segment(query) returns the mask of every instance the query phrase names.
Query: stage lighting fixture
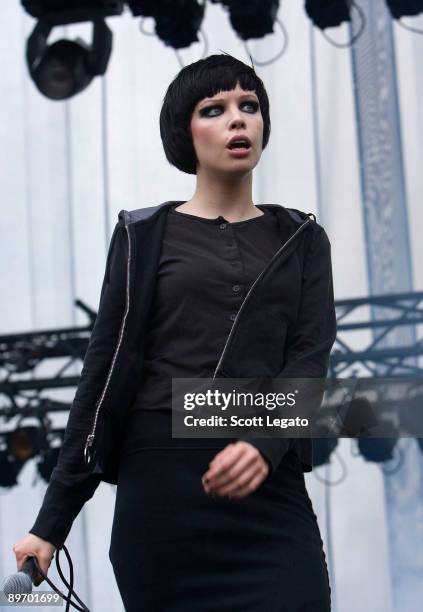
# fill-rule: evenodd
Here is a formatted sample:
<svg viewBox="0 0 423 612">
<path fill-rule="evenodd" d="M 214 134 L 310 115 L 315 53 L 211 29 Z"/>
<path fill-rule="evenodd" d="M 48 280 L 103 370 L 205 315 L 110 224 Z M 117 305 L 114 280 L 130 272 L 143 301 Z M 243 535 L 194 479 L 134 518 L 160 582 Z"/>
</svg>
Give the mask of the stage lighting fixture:
<svg viewBox="0 0 423 612">
<path fill-rule="evenodd" d="M 35 425 L 27 425 L 25 426 L 20 426 L 15 430 L 4 434 L 7 444 L 7 449 L 10 455 L 21 461 L 25 461 L 33 457 L 38 454 L 45 444 L 45 434 L 39 426 Z"/>
<path fill-rule="evenodd" d="M 135 16 L 150 17 L 154 17 L 163 3 L 159 1 L 155 0 L 128 0 L 127 3 L 134 17 Z"/>
<path fill-rule="evenodd" d="M 10 488 L 18 484 L 17 477 L 23 466 L 26 461 L 21 461 L 11 456 L 7 450 L 2 450 L 0 453 L 0 487 L 6 487 Z"/>
<path fill-rule="evenodd" d="M 386 3 L 391 14 L 394 19 L 399 19 L 405 16 L 415 16 L 423 12 L 423 0 L 386 0 Z"/>
<path fill-rule="evenodd" d="M 353 3 L 352 0 L 305 0 L 305 9 L 307 14 L 313 23 L 318 27 L 323 30 L 327 28 L 339 26 L 342 22 L 351 21 L 350 10 Z"/>
<path fill-rule="evenodd" d="M 82 41 L 59 40 L 49 46 L 47 40 L 53 26 L 47 21 L 39 20 L 28 40 L 26 55 L 29 72 L 39 91 L 47 97 L 53 100 L 61 100 L 69 98 L 84 90 L 90 83 L 94 77 L 105 73 L 112 49 L 112 33 L 103 19 L 94 19 L 93 24 L 93 42 L 91 47 Z"/>
<path fill-rule="evenodd" d="M 134 16 L 153 17 L 155 21 L 155 31 L 158 37 L 163 41 L 165 45 L 177 49 L 189 47 L 194 42 L 199 40 L 197 34 L 201 26 L 204 17 L 205 9 L 205 0 L 201 3 L 196 0 L 156 0 L 155 2 L 143 0 L 133 0 L 128 2 L 131 11 Z"/>
<path fill-rule="evenodd" d="M 274 32 L 273 27 L 276 20 L 280 4 L 279 0 L 253 0 L 246 2 L 243 0 L 222 0 L 221 4 L 228 9 L 231 26 L 242 40 L 255 39 L 264 37 L 266 34 L 270 34 Z"/>
<path fill-rule="evenodd" d="M 341 407 L 338 413 L 342 426 L 339 435 L 351 437 L 359 437 L 369 433 L 370 430 L 379 424 L 371 404 L 366 397 L 358 397 L 353 399 L 350 403 Z"/>
<path fill-rule="evenodd" d="M 338 443 L 338 439 L 333 437 L 326 438 L 313 438 L 313 466 L 317 467 L 330 462 L 330 456 L 335 449 Z"/>
<path fill-rule="evenodd" d="M 104 18 L 108 16 L 116 16 L 122 14 L 124 5 L 123 0 L 21 0 L 21 4 L 26 12 L 38 20 L 47 21 L 53 26 L 70 24 L 80 22 L 91 21 L 95 18 Z"/>
<path fill-rule="evenodd" d="M 397 442 L 397 438 L 360 438 L 358 441 L 358 446 L 361 453 L 365 460 L 373 462 L 380 463 L 387 461 L 393 458 L 393 452 Z"/>
</svg>

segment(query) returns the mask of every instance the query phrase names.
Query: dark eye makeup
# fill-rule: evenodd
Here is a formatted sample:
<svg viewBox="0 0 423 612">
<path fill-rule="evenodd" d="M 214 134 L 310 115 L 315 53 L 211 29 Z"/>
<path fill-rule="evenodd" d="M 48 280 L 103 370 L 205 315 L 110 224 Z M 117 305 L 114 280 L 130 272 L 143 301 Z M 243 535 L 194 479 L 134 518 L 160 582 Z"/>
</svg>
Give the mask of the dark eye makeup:
<svg viewBox="0 0 423 612">
<path fill-rule="evenodd" d="M 215 115 L 210 115 L 210 111 L 217 108 L 222 110 L 223 105 L 221 104 L 215 104 L 205 107 L 203 107 L 199 112 L 200 116 L 204 117 L 207 116 L 217 116 Z M 241 107 L 246 105 L 251 106 L 253 110 L 252 112 L 256 112 L 257 111 L 259 107 L 259 103 L 253 100 L 249 101 L 248 100 L 241 103 Z"/>
</svg>

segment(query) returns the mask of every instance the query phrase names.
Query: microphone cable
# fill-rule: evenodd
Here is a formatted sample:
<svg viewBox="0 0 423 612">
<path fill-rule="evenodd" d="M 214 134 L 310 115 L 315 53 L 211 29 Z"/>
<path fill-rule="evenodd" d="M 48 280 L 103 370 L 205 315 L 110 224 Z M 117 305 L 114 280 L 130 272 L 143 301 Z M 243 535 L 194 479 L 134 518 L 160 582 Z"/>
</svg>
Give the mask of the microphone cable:
<svg viewBox="0 0 423 612">
<path fill-rule="evenodd" d="M 89 608 L 84 604 L 75 592 L 73 588 L 74 579 L 73 564 L 68 550 L 63 543 L 62 547 L 56 549 L 55 558 L 57 570 L 62 581 L 68 589 L 68 596 L 65 596 L 52 582 L 39 566 L 38 561 L 36 557 L 29 557 L 32 559 L 36 569 L 39 573 L 55 592 L 63 598 L 67 602 L 65 612 L 69 612 L 71 605 L 81 612 L 90 612 Z M 63 574 L 59 561 L 59 551 L 63 549 L 67 558 L 69 565 L 70 582 L 67 581 Z M 82 607 L 79 606 L 71 600 L 72 594 Z"/>
</svg>

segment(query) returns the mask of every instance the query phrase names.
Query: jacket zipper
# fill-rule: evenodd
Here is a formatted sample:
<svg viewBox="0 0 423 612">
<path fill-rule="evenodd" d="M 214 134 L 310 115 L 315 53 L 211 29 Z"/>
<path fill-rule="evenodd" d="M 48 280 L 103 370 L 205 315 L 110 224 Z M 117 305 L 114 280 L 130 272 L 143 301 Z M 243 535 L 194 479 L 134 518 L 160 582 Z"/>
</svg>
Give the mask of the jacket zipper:
<svg viewBox="0 0 423 612">
<path fill-rule="evenodd" d="M 127 275 L 126 282 L 126 302 L 124 315 L 121 323 L 117 345 L 114 352 L 112 361 L 103 391 L 97 403 L 93 426 L 91 432 L 87 437 L 84 452 L 84 460 L 86 465 L 88 466 L 91 460 L 90 449 L 94 441 L 98 417 L 100 408 L 105 396 L 112 374 L 113 370 L 123 337 L 127 316 L 129 311 L 130 299 L 130 295 L 129 291 L 130 285 L 130 273 L 131 251 L 131 245 L 130 234 L 127 222 L 125 221 L 125 228 L 127 233 L 128 241 Z"/>
<path fill-rule="evenodd" d="M 234 333 L 235 328 L 239 321 L 240 315 L 258 282 L 261 280 L 275 260 L 279 257 L 280 254 L 293 240 L 304 228 L 312 219 L 308 218 L 277 251 L 273 256 L 266 266 L 252 284 L 243 301 L 238 311 L 227 338 L 222 352 L 213 375 L 213 379 L 215 379 L 218 371 L 222 363 Z"/>
</svg>

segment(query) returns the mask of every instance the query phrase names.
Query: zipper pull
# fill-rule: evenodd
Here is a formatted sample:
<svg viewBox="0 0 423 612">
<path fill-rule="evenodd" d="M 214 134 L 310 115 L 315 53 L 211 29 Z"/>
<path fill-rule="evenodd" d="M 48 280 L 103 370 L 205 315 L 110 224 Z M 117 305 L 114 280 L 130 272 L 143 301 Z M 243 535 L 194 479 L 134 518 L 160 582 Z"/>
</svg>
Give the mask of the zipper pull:
<svg viewBox="0 0 423 612">
<path fill-rule="evenodd" d="M 84 450 L 84 460 L 86 465 L 88 466 L 91 460 L 91 456 L 89 450 L 93 443 L 94 439 L 94 434 L 89 434 L 87 438 L 86 444 Z"/>
</svg>

